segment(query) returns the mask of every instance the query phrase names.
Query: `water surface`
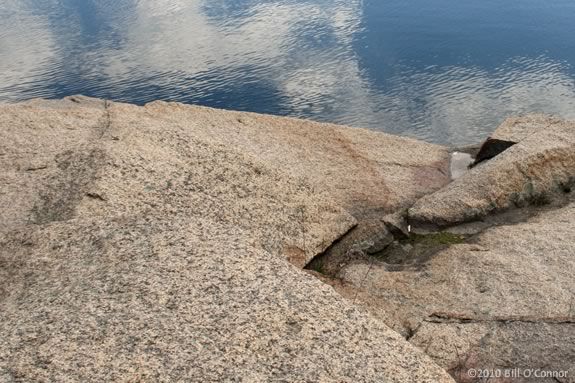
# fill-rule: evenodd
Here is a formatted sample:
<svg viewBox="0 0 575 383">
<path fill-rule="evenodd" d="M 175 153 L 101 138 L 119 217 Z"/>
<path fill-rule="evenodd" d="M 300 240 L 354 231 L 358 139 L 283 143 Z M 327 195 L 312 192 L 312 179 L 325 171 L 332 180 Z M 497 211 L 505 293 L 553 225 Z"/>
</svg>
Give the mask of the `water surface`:
<svg viewBox="0 0 575 383">
<path fill-rule="evenodd" d="M 571 0 L 480 0 L 66 0 L 1 0 L 0 5 L 0 102 L 10 102 L 36 97 L 53 98 L 81 94 L 141 104 L 160 99 L 231 109 L 293 116 L 364 127 L 421 138 L 433 142 L 457 145 L 478 142 L 507 115 L 538 111 L 575 119 L 575 3 Z"/>
</svg>

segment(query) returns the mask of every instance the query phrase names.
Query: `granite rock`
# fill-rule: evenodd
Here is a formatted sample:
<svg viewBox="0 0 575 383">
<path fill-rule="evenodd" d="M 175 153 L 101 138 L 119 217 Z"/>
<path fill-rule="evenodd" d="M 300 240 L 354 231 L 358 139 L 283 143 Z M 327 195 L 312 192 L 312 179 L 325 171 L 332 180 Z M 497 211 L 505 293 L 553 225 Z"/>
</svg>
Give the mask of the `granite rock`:
<svg viewBox="0 0 575 383">
<path fill-rule="evenodd" d="M 444 148 L 376 133 L 290 119 L 163 103 L 140 107 L 76 96 L 60 101 L 40 101 L 0 106 L 0 260 L 0 381 L 52 382 L 285 381 L 296 382 L 451 382 L 450 376 L 423 353 L 377 319 L 352 304 L 300 268 L 358 222 L 350 213 L 400 205 L 446 182 L 442 168 L 446 153 Z M 423 174 L 434 175 L 427 180 L 413 182 Z"/>
<path fill-rule="evenodd" d="M 575 122 L 559 120 L 554 118 L 527 117 L 520 121 L 529 121 L 528 129 L 522 129 L 522 123 L 510 125 L 520 131 L 516 134 L 507 133 L 496 136 L 514 137 L 520 141 L 492 159 L 478 165 L 440 190 L 418 200 L 408 211 L 409 222 L 418 227 L 443 227 L 481 219 L 490 214 L 516 207 L 545 204 L 561 198 L 575 183 Z"/>
<path fill-rule="evenodd" d="M 481 380 L 467 380 L 462 378 L 470 368 L 480 369 L 531 368 L 568 372 L 569 377 L 560 382 L 573 382 L 575 378 L 575 350 L 573 346 L 575 331 L 575 285 L 572 277 L 575 271 L 575 201 L 561 208 L 543 208 L 525 221 L 492 227 L 462 243 L 453 245 L 437 253 L 418 269 L 408 268 L 391 270 L 381 262 L 358 262 L 345 266 L 340 272 L 343 283 L 333 283 L 339 292 L 363 305 L 431 356 L 460 382 Z M 527 379 L 515 379 L 519 382 L 534 381 Z"/>
<path fill-rule="evenodd" d="M 336 202 L 358 217 L 375 212 L 391 212 L 401 207 L 410 205 L 418 198 L 440 188 L 449 182 L 449 153 L 446 148 L 408 138 L 378 133 L 370 130 L 302 120 L 241 112 L 228 112 L 202 107 L 162 102 L 153 102 L 140 109 L 140 115 L 133 114 L 137 124 L 140 116 L 152 115 L 157 123 L 181 127 L 195 137 L 208 137 L 212 141 L 230 147 L 235 147 L 296 178 L 304 178 L 317 190 L 329 192 Z"/>
<path fill-rule="evenodd" d="M 382 218 L 382 221 L 391 233 L 398 239 L 405 239 L 409 237 L 410 233 L 410 228 L 407 222 L 407 210 L 400 210 L 398 211 L 387 215 Z"/>
<path fill-rule="evenodd" d="M 545 126 L 552 124 L 561 124 L 562 120 L 556 117 L 539 114 L 529 114 L 531 115 L 509 117 L 500 124 L 490 136 L 490 138 L 505 141 L 517 143 L 524 140 L 530 136 L 541 132 L 545 130 Z"/>
<path fill-rule="evenodd" d="M 533 115 L 510 117 L 505 120 L 483 143 L 475 156 L 474 166 L 481 162 L 488 160 L 494 157 L 531 135 L 542 131 L 547 124 L 552 123 L 561 123 L 560 119 L 550 116 L 538 114 Z"/>
</svg>

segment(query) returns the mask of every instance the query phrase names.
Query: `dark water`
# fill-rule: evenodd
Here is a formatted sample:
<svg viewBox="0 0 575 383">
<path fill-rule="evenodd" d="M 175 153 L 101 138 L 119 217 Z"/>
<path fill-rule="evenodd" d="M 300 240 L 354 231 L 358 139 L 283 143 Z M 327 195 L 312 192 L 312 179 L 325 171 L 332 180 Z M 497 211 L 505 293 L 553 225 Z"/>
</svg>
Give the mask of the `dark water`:
<svg viewBox="0 0 575 383">
<path fill-rule="evenodd" d="M 142 104 L 158 98 L 223 108 L 286 115 L 347 124 L 413 136 L 440 143 L 459 144 L 477 142 L 507 115 L 525 112 L 544 112 L 575 119 L 575 0 L 197 0 L 0 0 L 0 101 L 16 101 L 34 97 L 57 98 L 76 93 Z"/>
</svg>

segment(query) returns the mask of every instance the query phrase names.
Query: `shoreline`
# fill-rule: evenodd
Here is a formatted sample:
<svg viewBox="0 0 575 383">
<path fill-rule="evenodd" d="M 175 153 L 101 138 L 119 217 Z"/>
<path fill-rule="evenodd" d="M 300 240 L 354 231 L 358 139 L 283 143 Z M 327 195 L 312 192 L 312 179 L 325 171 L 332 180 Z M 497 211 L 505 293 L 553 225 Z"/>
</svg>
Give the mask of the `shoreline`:
<svg viewBox="0 0 575 383">
<path fill-rule="evenodd" d="M 0 378 L 75 381 L 129 380 L 139 377 L 152 381 L 167 380 L 324 381 L 468 382 L 462 377 L 469 369 L 516 367 L 540 358 L 542 367 L 568 371 L 575 377 L 575 356 L 569 351 L 575 334 L 572 306 L 575 239 L 575 123 L 546 116 L 530 115 L 506 120 L 492 135 L 493 141 L 510 143 L 503 150 L 483 145 L 484 160 L 466 171 L 451 177 L 453 151 L 470 152 L 470 148 L 450 148 L 381 132 L 297 119 L 162 102 L 137 106 L 74 95 L 62 100 L 34 100 L 24 103 L 0 105 L 0 167 L 4 170 L 0 187 L 1 217 L 0 283 Z M 547 354 L 543 344 L 524 335 L 538 333 L 558 349 Z"/>
</svg>

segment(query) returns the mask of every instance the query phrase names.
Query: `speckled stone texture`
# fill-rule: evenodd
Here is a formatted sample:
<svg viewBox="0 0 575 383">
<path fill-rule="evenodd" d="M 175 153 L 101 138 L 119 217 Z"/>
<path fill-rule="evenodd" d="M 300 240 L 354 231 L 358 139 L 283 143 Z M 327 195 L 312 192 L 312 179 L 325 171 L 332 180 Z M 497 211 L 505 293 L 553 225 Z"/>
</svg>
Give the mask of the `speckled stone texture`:
<svg viewBox="0 0 575 383">
<path fill-rule="evenodd" d="M 531 135 L 544 131 L 546 126 L 552 124 L 561 124 L 562 120 L 556 117 L 540 114 L 529 114 L 531 115 L 509 117 L 498 126 L 489 138 L 517 143 L 522 141 Z"/>
<path fill-rule="evenodd" d="M 390 267 L 379 262 L 373 264 L 357 263 L 345 267 L 340 274 L 345 283 L 336 288 L 345 296 L 354 296 L 386 323 L 410 338 L 411 342 L 433 357 L 436 362 L 453 373 L 459 382 L 481 382 L 486 380 L 468 379 L 467 369 L 528 368 L 561 371 L 568 371 L 568 379 L 558 380 L 564 383 L 575 382 L 575 266 L 575 201 L 557 209 L 546 209 L 523 222 L 489 228 L 466 243 L 454 245 L 436 254 L 421 269 Z M 512 382 L 558 382 L 552 379 L 513 379 Z M 493 379 L 496 383 L 506 381 Z"/>
<path fill-rule="evenodd" d="M 426 227 L 449 226 L 469 221 L 481 219 L 489 214 L 499 212 L 518 206 L 545 204 L 567 192 L 575 185 L 575 122 L 535 115 L 510 120 L 494 135 L 499 138 L 518 139 L 517 143 L 495 157 L 476 166 L 467 173 L 440 190 L 420 199 L 408 211 L 409 221 L 416 226 Z"/>
<path fill-rule="evenodd" d="M 401 206 L 409 206 L 418 198 L 440 188 L 449 182 L 449 154 L 446 148 L 408 138 L 374 132 L 369 130 L 288 118 L 240 112 L 224 112 L 208 108 L 173 103 L 155 102 L 145 106 L 143 112 L 154 117 L 155 123 L 181 127 L 194 137 L 205 138 L 228 147 L 235 147 L 299 179 L 304 178 L 317 190 L 327 191 L 340 204 L 354 214 L 360 215 L 365 211 L 392 211 Z M 133 123 L 139 124 L 139 115 Z"/>
<path fill-rule="evenodd" d="M 357 223 L 351 214 L 367 209 L 390 209 L 443 184 L 446 153 L 444 148 L 371 132 L 295 120 L 162 103 L 139 107 L 74 96 L 62 101 L 37 101 L 0 108 L 0 382 L 429 382 L 451 382 L 451 378 L 424 354 L 378 320 L 361 311 L 324 284 L 299 269 Z"/>
</svg>

